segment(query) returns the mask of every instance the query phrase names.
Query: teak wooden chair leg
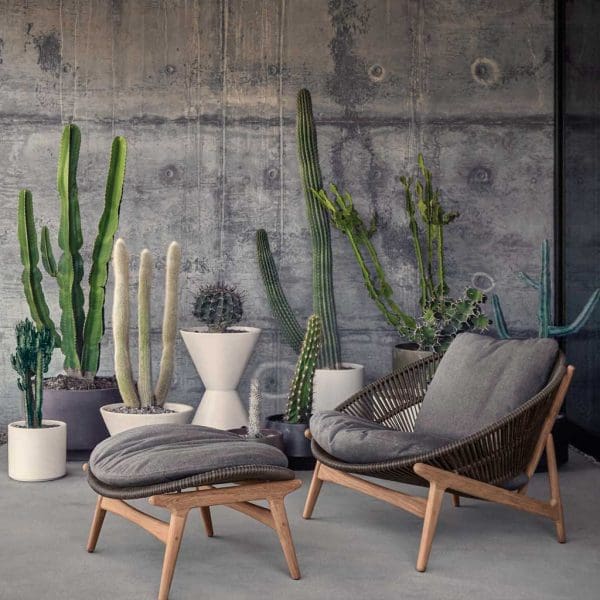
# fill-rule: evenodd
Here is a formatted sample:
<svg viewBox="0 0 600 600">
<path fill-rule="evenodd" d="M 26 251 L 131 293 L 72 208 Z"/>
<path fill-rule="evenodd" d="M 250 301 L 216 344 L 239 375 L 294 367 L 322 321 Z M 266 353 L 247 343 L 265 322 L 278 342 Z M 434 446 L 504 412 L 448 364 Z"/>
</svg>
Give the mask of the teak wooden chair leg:
<svg viewBox="0 0 600 600">
<path fill-rule="evenodd" d="M 453 493 L 452 496 L 452 502 L 454 507 L 460 507 L 460 496 L 457 494 Z"/>
<path fill-rule="evenodd" d="M 150 504 L 168 509 L 172 515 L 168 523 L 147 514 L 133 507 L 123 500 L 99 496 L 97 501 L 87 545 L 88 552 L 94 551 L 106 512 L 112 512 L 138 525 L 165 544 L 165 551 L 159 591 L 158 600 L 167 600 L 173 577 L 187 517 L 190 510 L 199 509 L 208 536 L 213 536 L 213 529 L 210 506 L 223 505 L 243 513 L 273 529 L 277 534 L 292 578 L 297 580 L 301 577 L 284 504 L 285 496 L 303 485 L 299 479 L 294 480 L 263 482 L 243 482 L 226 487 L 209 486 L 193 491 L 162 494 L 147 498 Z M 270 510 L 253 503 L 258 500 L 267 500 Z"/>
<path fill-rule="evenodd" d="M 555 524 L 557 539 L 559 543 L 566 543 L 566 535 L 563 510 L 560 490 L 555 448 L 552 433 L 548 437 L 546 445 L 546 452 L 547 464 L 551 498 L 551 503 L 554 503 L 556 507 L 556 515 Z"/>
<path fill-rule="evenodd" d="M 442 501 L 445 489 L 433 481 L 430 485 L 427 503 L 425 513 L 420 546 L 418 554 L 416 570 L 423 573 L 426 569 L 439 516 Z"/>
<path fill-rule="evenodd" d="M 302 515 L 304 519 L 310 519 L 312 516 L 316 502 L 320 493 L 323 482 L 319 477 L 319 472 L 321 467 L 321 463 L 317 461 L 314 470 Z"/>
</svg>

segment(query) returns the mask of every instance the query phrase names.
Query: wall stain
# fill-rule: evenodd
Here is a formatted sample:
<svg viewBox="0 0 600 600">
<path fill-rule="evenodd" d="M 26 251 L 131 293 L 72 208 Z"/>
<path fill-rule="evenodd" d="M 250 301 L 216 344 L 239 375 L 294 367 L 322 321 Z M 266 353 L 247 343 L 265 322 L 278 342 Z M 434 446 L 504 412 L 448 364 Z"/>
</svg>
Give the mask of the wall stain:
<svg viewBox="0 0 600 600">
<path fill-rule="evenodd" d="M 58 34 L 54 31 L 34 37 L 33 41 L 38 53 L 38 64 L 43 71 L 48 72 L 53 72 L 58 77 L 60 73 L 61 63 L 61 43 Z"/>
</svg>

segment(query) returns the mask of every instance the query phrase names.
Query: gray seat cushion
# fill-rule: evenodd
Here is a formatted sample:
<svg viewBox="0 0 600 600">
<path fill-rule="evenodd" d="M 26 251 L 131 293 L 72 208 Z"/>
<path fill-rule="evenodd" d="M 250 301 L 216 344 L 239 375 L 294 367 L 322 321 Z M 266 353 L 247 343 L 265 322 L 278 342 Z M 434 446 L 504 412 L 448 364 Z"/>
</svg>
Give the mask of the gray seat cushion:
<svg viewBox="0 0 600 600">
<path fill-rule="evenodd" d="M 202 426 L 165 424 L 143 426 L 128 430 L 107 439 L 96 446 L 91 455 L 89 463 L 90 470 L 94 477 L 106 485 L 121 487 L 129 487 L 159 484 L 227 467 L 246 466 L 266 466 L 287 467 L 287 458 L 280 450 L 266 444 L 246 440 L 235 434 Z"/>
<path fill-rule="evenodd" d="M 440 435 L 460 439 L 475 433 L 504 417 L 530 399 L 546 385 L 557 358 L 558 346 L 554 339 L 542 338 L 518 340 L 497 340 L 490 337 L 469 333 L 463 333 L 456 337 L 449 347 L 441 361 L 428 388 L 415 424 L 415 432 L 433 435 Z"/>
<path fill-rule="evenodd" d="M 321 448 L 334 457 L 345 462 L 360 464 L 370 463 L 418 455 L 435 449 L 444 445 L 449 441 L 446 437 L 431 435 L 423 433 L 408 433 L 394 430 L 379 424 L 357 417 L 335 411 L 322 411 L 314 414 L 310 421 L 310 430 L 314 439 Z"/>
</svg>

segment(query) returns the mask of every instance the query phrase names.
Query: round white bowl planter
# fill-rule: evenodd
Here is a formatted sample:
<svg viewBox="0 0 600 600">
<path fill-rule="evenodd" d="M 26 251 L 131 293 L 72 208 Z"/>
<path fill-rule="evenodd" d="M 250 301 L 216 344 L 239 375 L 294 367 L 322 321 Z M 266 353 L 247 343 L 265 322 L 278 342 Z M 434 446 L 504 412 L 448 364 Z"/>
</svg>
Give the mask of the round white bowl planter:
<svg viewBox="0 0 600 600">
<path fill-rule="evenodd" d="M 43 420 L 41 428 L 27 428 L 24 421 L 11 422 L 8 427 L 8 476 L 14 480 L 26 482 L 45 481 L 63 477 L 66 473 L 66 461 L 67 427 L 63 421 Z"/>
<path fill-rule="evenodd" d="M 357 392 L 363 387 L 364 372 L 364 366 L 359 364 L 351 363 L 342 363 L 343 369 L 316 369 L 313 382 L 313 412 L 335 409 L 338 405 Z"/>
<path fill-rule="evenodd" d="M 166 402 L 163 407 L 173 412 L 140 414 L 141 413 L 129 413 L 110 410 L 112 408 L 123 407 L 122 403 L 108 405 L 101 407 L 100 411 L 110 435 L 112 436 L 123 431 L 146 425 L 167 424 L 185 424 L 189 423 L 192 417 L 193 407 L 187 404 Z"/>
<path fill-rule="evenodd" d="M 229 331 L 221 333 L 208 332 L 207 328 L 196 328 L 181 330 L 181 335 L 206 389 L 192 423 L 222 429 L 231 429 L 248 426 L 247 414 L 236 389 L 261 332 L 259 328 L 251 327 L 233 326 Z"/>
</svg>

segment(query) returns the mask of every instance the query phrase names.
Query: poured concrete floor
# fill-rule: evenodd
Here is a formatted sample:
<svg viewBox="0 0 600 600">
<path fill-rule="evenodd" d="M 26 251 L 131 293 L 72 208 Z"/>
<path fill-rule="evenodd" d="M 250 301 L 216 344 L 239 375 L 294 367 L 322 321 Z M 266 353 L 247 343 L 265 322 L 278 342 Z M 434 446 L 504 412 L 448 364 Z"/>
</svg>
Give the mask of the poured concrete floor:
<svg viewBox="0 0 600 600">
<path fill-rule="evenodd" d="M 560 471 L 566 515 L 568 542 L 564 546 L 555 542 L 553 525 L 549 521 L 484 503 L 466 500 L 460 509 L 453 509 L 449 497 L 444 504 L 427 574 L 419 574 L 414 569 L 421 523 L 417 518 L 375 500 L 326 483 L 312 521 L 303 521 L 300 516 L 307 485 L 288 498 L 288 512 L 304 579 L 290 581 L 276 537 L 269 529 L 238 513 L 224 508 L 212 509 L 216 537 L 204 538 L 199 515 L 191 512 L 172 587 L 170 600 L 235 599 L 381 599 L 572 600 L 594 600 L 600 597 L 600 466 L 573 452 L 569 464 Z M 86 553 L 84 547 L 95 498 L 86 483 L 79 464 L 70 463 L 68 478 L 48 483 L 26 484 L 10 481 L 6 474 L 6 446 L 0 448 L 0 599 L 5 600 L 148 600 L 157 597 L 163 546 L 139 528 L 108 514 L 95 555 Z M 537 474 L 531 487 L 532 494 L 546 494 L 547 476 Z M 308 472 L 300 475 L 307 482 Z"/>
</svg>

